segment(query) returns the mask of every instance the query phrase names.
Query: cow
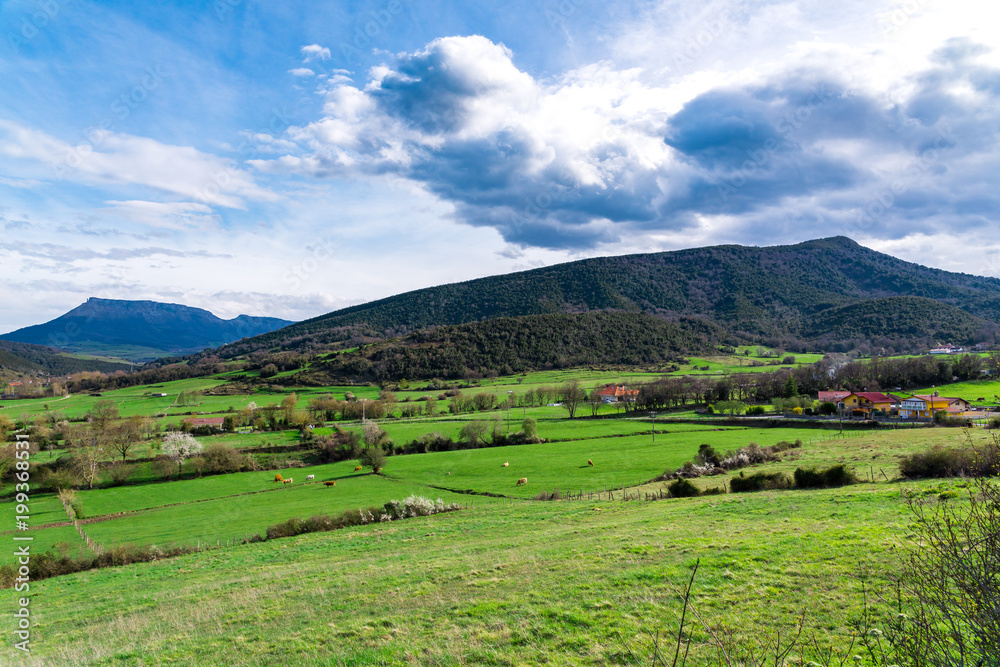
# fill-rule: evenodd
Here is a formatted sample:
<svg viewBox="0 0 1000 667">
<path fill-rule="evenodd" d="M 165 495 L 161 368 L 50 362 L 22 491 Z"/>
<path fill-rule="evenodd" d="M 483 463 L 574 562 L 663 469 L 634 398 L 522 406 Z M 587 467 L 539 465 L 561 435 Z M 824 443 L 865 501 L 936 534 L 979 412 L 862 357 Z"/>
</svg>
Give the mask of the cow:
<svg viewBox="0 0 1000 667">
<path fill-rule="evenodd" d="M 449 472 L 446 472 L 446 475 L 450 475 L 453 473 Z"/>
<path fill-rule="evenodd" d="M 284 484 L 290 484 L 294 482 L 293 478 L 286 478 L 288 479 L 283 479 L 282 482 Z"/>
<path fill-rule="evenodd" d="M 594 462 L 593 464 L 592 460 L 588 459 L 588 466 L 594 466 Z"/>
<path fill-rule="evenodd" d="M 306 479 L 307 481 L 315 479 L 315 476 L 312 474 L 308 475 L 307 474 Z"/>
<path fill-rule="evenodd" d="M 281 474 L 280 473 L 275 475 L 274 479 L 274 483 L 283 482 L 283 478 Z"/>
<path fill-rule="evenodd" d="M 525 485 L 527 484 L 527 478 L 521 478 L 517 480 L 516 485 L 516 486 Z"/>
<path fill-rule="evenodd" d="M 354 472 L 358 472 L 362 471 L 362 466 L 356 466 L 354 470 Z"/>
<path fill-rule="evenodd" d="M 337 485 L 335 480 L 324 481 L 324 485 L 328 487 Z"/>
<path fill-rule="evenodd" d="M 502 467 L 507 467 L 509 466 L 509 462 L 507 462 L 505 461 L 502 465 Z"/>
</svg>

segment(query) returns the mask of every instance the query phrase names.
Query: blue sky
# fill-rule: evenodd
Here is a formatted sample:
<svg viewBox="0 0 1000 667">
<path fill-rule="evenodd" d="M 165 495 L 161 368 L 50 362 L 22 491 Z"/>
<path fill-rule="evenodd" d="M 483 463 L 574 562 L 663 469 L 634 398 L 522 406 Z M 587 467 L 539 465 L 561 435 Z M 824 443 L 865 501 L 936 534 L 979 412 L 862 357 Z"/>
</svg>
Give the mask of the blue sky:
<svg viewBox="0 0 1000 667">
<path fill-rule="evenodd" d="M 1000 54 L 993 31 L 999 11 L 980 2 L 915 0 L 640 2 L 313 2 L 95 3 L 78 0 L 0 2 L 0 332 L 48 320 L 92 297 L 163 300 L 202 307 L 226 318 L 242 313 L 300 319 L 406 290 L 593 256 L 731 243 L 773 245 L 842 234 L 895 256 L 950 270 L 1000 276 L 997 230 L 1000 117 Z"/>
</svg>

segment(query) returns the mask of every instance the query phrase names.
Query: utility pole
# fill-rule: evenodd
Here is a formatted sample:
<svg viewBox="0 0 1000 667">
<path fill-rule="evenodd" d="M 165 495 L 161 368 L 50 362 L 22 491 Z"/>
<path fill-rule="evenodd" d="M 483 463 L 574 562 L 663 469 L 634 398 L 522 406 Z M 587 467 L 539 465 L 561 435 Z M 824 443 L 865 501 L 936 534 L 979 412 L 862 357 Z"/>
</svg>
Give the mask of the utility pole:
<svg viewBox="0 0 1000 667">
<path fill-rule="evenodd" d="M 652 431 L 652 443 L 655 444 L 655 413 L 654 411 L 650 411 L 649 413 L 651 417 Z"/>
</svg>

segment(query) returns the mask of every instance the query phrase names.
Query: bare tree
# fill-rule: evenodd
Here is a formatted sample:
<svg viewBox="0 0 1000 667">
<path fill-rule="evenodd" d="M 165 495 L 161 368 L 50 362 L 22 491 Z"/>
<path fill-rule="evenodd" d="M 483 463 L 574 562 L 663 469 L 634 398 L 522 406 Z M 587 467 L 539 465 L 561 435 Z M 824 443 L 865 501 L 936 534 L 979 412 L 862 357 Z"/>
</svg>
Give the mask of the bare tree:
<svg viewBox="0 0 1000 667">
<path fill-rule="evenodd" d="M 560 390 L 563 405 L 569 413 L 570 420 L 574 418 L 577 410 L 586 398 L 587 394 L 586 390 L 582 387 L 579 381 L 574 379 L 564 384 Z"/>
<path fill-rule="evenodd" d="M 588 394 L 587 401 L 590 407 L 592 416 L 596 416 L 600 408 L 603 404 L 603 398 L 599 393 L 601 386 L 596 387 Z"/>
<path fill-rule="evenodd" d="M 119 418 L 119 411 L 117 405 L 111 400 L 105 399 L 95 403 L 88 414 L 88 421 L 97 429 L 101 431 L 105 430 L 109 424 Z"/>
<path fill-rule="evenodd" d="M 120 454 L 124 465 L 128 454 L 140 440 L 142 431 L 142 426 L 140 421 L 130 420 L 104 430 L 108 449 L 115 454 Z"/>
</svg>

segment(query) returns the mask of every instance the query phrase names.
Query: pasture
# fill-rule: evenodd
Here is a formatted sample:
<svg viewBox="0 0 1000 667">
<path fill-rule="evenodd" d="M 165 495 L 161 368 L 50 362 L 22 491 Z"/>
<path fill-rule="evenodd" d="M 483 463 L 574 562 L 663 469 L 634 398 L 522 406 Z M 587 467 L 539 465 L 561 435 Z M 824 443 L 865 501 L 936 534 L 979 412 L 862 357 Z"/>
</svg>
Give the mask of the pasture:
<svg viewBox="0 0 1000 667">
<path fill-rule="evenodd" d="M 355 471 L 358 460 L 314 464 L 298 430 L 199 437 L 250 453 L 263 465 L 279 460 L 283 468 L 198 477 L 187 462 L 181 479 L 164 480 L 150 463 L 138 463 L 130 483 L 75 492 L 84 532 L 100 545 L 202 545 L 205 551 L 162 561 L 87 572 L 32 583 L 34 663 L 132 665 L 165 663 L 254 665 L 289 664 L 649 664 L 650 633 L 675 631 L 676 589 L 701 559 L 694 599 L 701 613 L 749 642 L 761 628 L 791 629 L 796 614 L 807 608 L 807 629 L 820 645 L 849 646 L 850 624 L 862 605 L 858 575 L 871 570 L 880 586 L 893 566 L 893 554 L 910 538 L 911 518 L 901 497 L 903 489 L 938 489 L 958 483 L 898 482 L 899 457 L 936 445 L 956 446 L 990 437 L 988 432 L 945 428 L 845 433 L 813 428 L 725 426 L 655 419 L 615 414 L 615 407 L 601 407 L 602 419 L 569 419 L 564 407 L 540 406 L 455 415 L 438 414 L 379 422 L 399 445 L 436 431 L 457 440 L 461 429 L 474 419 L 495 422 L 500 433 L 518 431 L 525 416 L 535 418 L 542 443 L 389 456 L 379 476 Z M 652 479 L 691 460 L 704 443 L 720 452 L 798 439 L 802 445 L 748 471 L 774 472 L 847 463 L 866 483 L 834 490 L 732 494 L 651 502 L 622 499 L 665 488 Z M 16 401 L 0 409 L 82 416 L 101 398 L 114 400 L 122 415 L 163 415 L 161 423 L 178 422 L 183 412 L 208 412 L 279 403 L 291 390 L 232 396 L 197 395 L 225 381 L 217 376 L 36 402 Z M 252 544 L 228 546 L 284 520 L 374 506 L 414 494 L 464 505 L 461 512 Z M 0 531 L 0 540 L 30 534 L 33 550 L 79 555 L 88 550 L 55 494 L 34 491 L 31 502 L 31 531 Z M 652 379 L 638 372 L 576 369 L 485 380 L 462 393 L 504 393 L 580 380 L 585 386 Z M 315 396 L 378 398 L 377 387 L 296 388 L 300 410 Z M 694 626 L 692 665 L 705 664 L 707 633 Z M 702 489 L 725 487 L 729 474 L 692 480 Z M 553 491 L 584 495 L 583 499 L 543 502 L 535 497 Z M 14 504 L 6 497 L 0 506 L 4 528 L 14 523 Z M 724 372 L 726 360 L 692 359 L 692 364 Z M 396 394 L 402 400 L 440 392 L 412 387 Z M 155 455 L 156 440 L 143 443 L 131 456 Z M 191 406 L 174 405 L 180 392 L 196 393 Z M 38 452 L 36 461 L 45 462 L 66 452 Z M 7 662 L 9 637 L 0 642 L 0 660 Z M 296 479 L 292 485 L 275 484 L 275 473 Z M 339 428 L 360 431 L 359 422 L 337 422 Z M 328 425 L 312 431 L 317 437 L 334 432 Z M 0 564 L 13 563 L 12 550 L 6 549 Z"/>
<path fill-rule="evenodd" d="M 799 613 L 806 612 L 806 636 L 823 646 L 849 647 L 850 622 L 861 610 L 860 575 L 875 571 L 875 586 L 882 586 L 892 554 L 906 539 L 910 519 L 900 498 L 900 486 L 882 484 L 823 491 L 797 491 L 721 496 L 642 503 L 600 502 L 496 503 L 454 513 L 384 525 L 379 524 L 193 554 L 163 561 L 69 575 L 33 584 L 35 660 L 63 664 L 134 665 L 166 662 L 245 665 L 296 664 L 648 664 L 652 632 L 676 632 L 678 594 L 696 560 L 701 562 L 692 602 L 707 621 L 733 629 L 739 641 L 752 641 L 761 628 L 790 631 Z M 706 631 L 695 622 L 690 664 L 702 664 L 709 655 Z"/>
</svg>

